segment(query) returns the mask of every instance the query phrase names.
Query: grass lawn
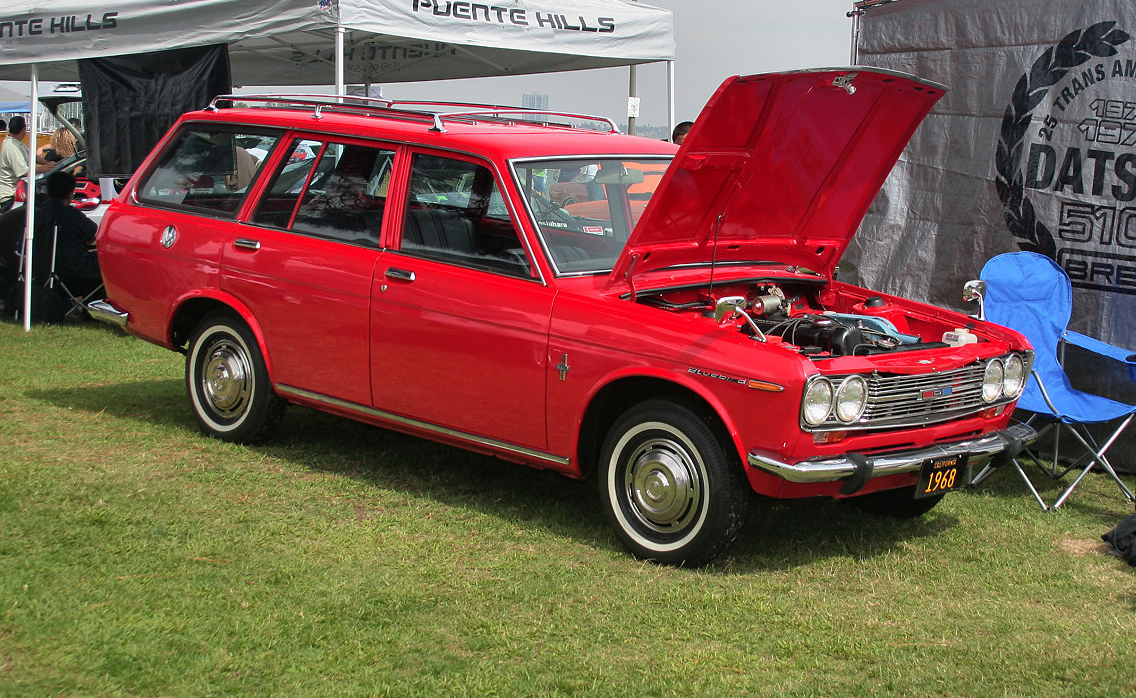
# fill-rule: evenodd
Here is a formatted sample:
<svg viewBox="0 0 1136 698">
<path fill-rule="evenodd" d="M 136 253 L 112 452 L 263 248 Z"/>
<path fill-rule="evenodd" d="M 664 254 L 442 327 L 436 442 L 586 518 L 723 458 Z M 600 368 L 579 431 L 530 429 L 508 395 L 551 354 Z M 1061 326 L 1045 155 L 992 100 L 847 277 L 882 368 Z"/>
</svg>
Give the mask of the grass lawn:
<svg viewBox="0 0 1136 698">
<path fill-rule="evenodd" d="M 1130 696 L 1136 693 L 1136 569 L 1107 554 L 1099 536 L 1132 511 L 1106 476 L 1092 473 L 1059 513 L 1043 514 L 1011 471 L 996 474 L 981 489 L 954 493 L 922 520 L 897 522 L 864 514 L 837 502 L 753 502 L 747 527 L 719 564 L 693 572 L 638 562 L 625 553 L 604 522 L 592 482 L 578 482 L 303 409 L 291 408 L 278 436 L 265 446 L 237 447 L 199 435 L 184 396 L 182 357 L 91 323 L 32 330 L 0 324 L 0 696 L 636 696 Z M 1042 492 L 1051 502 L 1060 486 L 1045 481 Z"/>
</svg>

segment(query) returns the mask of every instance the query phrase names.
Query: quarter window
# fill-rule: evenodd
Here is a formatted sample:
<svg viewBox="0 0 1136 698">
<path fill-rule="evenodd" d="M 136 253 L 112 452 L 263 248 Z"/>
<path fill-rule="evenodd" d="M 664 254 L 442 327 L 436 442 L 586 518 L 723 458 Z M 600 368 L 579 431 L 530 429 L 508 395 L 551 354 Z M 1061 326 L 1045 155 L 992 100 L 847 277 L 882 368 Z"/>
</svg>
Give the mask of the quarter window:
<svg viewBox="0 0 1136 698">
<path fill-rule="evenodd" d="M 245 133 L 191 125 L 176 136 L 138 190 L 138 198 L 143 202 L 180 208 L 200 209 L 231 215 L 236 213 L 262 162 L 278 140 L 278 135 L 266 133 Z"/>
</svg>

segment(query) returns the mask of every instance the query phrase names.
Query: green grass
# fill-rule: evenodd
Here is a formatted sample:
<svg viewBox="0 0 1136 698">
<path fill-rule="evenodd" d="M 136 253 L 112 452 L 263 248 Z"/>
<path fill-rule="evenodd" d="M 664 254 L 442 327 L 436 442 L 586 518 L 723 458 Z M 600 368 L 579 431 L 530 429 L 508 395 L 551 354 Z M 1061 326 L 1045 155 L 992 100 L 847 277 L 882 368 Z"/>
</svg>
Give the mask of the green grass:
<svg viewBox="0 0 1136 698">
<path fill-rule="evenodd" d="M 773 502 L 755 499 L 740 539 L 716 565 L 696 571 L 658 567 L 628 557 L 604 522 L 593 486 L 303 409 L 290 409 L 278 437 L 263 447 L 237 447 L 199 435 L 184 396 L 181 356 L 91 324 L 23 330 L 0 322 L 0 696 L 873 696 L 1128 696 L 1136 692 L 1136 570 L 1106 553 L 1099 537 L 1131 511 L 1104 475 L 1091 474 L 1059 513 L 1042 514 L 1011 471 L 997 474 L 982 489 L 953 494 L 922 520 L 900 523 L 863 514 L 837 502 Z M 1059 486 L 1045 483 L 1043 493 L 1052 501 Z"/>
</svg>

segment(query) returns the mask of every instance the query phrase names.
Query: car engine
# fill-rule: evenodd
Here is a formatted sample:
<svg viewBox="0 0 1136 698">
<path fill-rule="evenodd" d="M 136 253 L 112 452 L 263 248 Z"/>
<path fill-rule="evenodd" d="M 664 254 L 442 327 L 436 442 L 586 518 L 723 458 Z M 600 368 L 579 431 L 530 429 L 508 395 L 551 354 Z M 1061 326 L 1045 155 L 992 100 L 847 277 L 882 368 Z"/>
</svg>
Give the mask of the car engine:
<svg viewBox="0 0 1136 698">
<path fill-rule="evenodd" d="M 725 327 L 733 323 L 739 331 L 757 338 L 778 337 L 784 343 L 797 348 L 803 355 L 820 358 L 868 355 L 948 346 L 940 340 L 926 341 L 920 336 L 902 333 L 886 316 L 888 307 L 880 296 L 873 296 L 852 309 L 859 312 L 843 313 L 824 309 L 815 301 L 813 289 L 804 286 L 796 295 L 787 294 L 785 288 L 775 283 L 764 283 L 746 288 L 736 287 L 725 290 L 730 295 L 715 293 L 719 300 L 732 301 L 733 317 L 721 318 Z M 708 300 L 685 300 L 670 293 L 639 298 L 644 302 L 675 311 L 696 310 L 708 316 L 715 315 L 713 304 Z"/>
</svg>

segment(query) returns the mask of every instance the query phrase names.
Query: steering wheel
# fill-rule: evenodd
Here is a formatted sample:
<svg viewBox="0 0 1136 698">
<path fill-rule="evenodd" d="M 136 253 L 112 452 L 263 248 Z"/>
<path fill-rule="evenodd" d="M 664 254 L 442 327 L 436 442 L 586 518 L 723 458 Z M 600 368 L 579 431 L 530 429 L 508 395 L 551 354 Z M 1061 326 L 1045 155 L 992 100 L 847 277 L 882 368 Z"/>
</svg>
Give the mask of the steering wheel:
<svg viewBox="0 0 1136 698">
<path fill-rule="evenodd" d="M 538 219 L 551 219 L 560 221 L 566 223 L 574 223 L 577 218 L 550 200 L 538 195 L 532 195 L 529 199 L 537 215 Z"/>
</svg>

